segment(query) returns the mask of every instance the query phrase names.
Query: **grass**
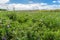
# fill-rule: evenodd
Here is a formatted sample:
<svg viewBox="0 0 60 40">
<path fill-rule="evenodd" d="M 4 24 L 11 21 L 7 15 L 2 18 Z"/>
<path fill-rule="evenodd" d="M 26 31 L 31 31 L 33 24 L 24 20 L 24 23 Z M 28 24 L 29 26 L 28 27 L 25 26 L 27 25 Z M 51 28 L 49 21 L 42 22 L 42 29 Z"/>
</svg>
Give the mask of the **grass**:
<svg viewBox="0 0 60 40">
<path fill-rule="evenodd" d="M 60 12 L 56 11 L 42 11 L 44 10 L 40 11 L 38 10 L 36 11 L 19 11 L 21 12 L 17 11 L 16 12 L 10 11 L 1 11 L 0 14 L 0 40 L 60 40 Z"/>
</svg>

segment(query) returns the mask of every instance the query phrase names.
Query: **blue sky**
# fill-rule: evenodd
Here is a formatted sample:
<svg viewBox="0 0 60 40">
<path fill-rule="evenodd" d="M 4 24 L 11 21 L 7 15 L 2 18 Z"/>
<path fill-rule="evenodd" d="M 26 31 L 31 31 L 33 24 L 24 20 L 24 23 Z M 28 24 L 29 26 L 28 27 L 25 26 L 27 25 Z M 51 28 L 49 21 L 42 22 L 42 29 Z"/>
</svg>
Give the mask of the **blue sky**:
<svg viewBox="0 0 60 40">
<path fill-rule="evenodd" d="M 51 5 L 52 4 L 58 4 L 56 5 L 60 4 L 60 3 L 56 2 L 57 3 L 53 3 L 53 1 L 59 1 L 57 0 L 10 0 L 10 3 L 17 3 L 28 4 L 29 2 L 38 3 L 46 3 Z"/>
<path fill-rule="evenodd" d="M 52 4 L 52 1 L 54 0 L 10 0 L 10 3 L 18 3 L 27 4 L 31 1 L 34 3 L 41 3 L 41 2 L 45 3 Z"/>
</svg>

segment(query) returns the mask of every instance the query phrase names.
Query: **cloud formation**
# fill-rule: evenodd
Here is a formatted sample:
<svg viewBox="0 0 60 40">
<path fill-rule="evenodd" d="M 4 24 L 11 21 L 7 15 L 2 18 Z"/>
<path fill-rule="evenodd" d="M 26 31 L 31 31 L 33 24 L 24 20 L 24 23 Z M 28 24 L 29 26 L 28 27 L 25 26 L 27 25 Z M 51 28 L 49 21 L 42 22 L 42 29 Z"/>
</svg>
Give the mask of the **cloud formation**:
<svg viewBox="0 0 60 40">
<path fill-rule="evenodd" d="M 29 4 L 23 4 L 19 3 L 19 4 L 14 3 L 10 4 L 4 4 L 7 3 L 11 0 L 0 0 L 0 5 L 1 3 L 0 8 L 4 9 L 13 10 L 13 8 L 16 10 L 40 10 L 44 9 L 45 10 L 49 10 L 60 9 L 60 5 L 53 5 L 55 4 L 50 5 L 46 3 L 33 3 L 31 0 Z M 53 1 L 53 3 L 59 2 L 60 4 L 60 0 L 56 1 Z"/>
<path fill-rule="evenodd" d="M 43 7 L 44 6 L 48 4 L 44 3 L 34 3 L 32 4 L 11 4 L 7 5 L 9 6 L 9 10 L 10 8 L 12 11 L 15 6 L 15 10 L 33 10 L 42 9 Z"/>
<path fill-rule="evenodd" d="M 54 0 L 53 3 L 60 3 L 60 0 Z"/>
<path fill-rule="evenodd" d="M 53 3 L 56 3 L 58 1 L 53 1 Z"/>
<path fill-rule="evenodd" d="M 8 9 L 13 10 L 14 7 L 15 9 L 16 10 L 40 10 L 44 9 L 45 10 L 49 10 L 60 9 L 60 5 L 49 5 L 46 3 L 36 3 L 32 4 L 10 4 L 8 5 Z"/>
<path fill-rule="evenodd" d="M 0 0 L 0 4 L 4 4 L 9 2 L 11 0 Z"/>
</svg>

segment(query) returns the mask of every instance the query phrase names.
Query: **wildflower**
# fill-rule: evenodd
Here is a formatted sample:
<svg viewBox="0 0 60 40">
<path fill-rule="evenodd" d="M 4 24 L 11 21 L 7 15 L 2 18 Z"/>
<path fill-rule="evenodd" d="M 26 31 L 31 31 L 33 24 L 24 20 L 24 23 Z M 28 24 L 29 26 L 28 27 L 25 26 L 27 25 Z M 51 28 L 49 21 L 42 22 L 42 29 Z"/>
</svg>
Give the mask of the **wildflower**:
<svg viewBox="0 0 60 40">
<path fill-rule="evenodd" d="M 5 36 L 4 38 L 3 36 L 2 40 L 6 40 Z"/>
<path fill-rule="evenodd" d="M 10 26 L 11 25 L 7 25 L 8 29 Z"/>
</svg>

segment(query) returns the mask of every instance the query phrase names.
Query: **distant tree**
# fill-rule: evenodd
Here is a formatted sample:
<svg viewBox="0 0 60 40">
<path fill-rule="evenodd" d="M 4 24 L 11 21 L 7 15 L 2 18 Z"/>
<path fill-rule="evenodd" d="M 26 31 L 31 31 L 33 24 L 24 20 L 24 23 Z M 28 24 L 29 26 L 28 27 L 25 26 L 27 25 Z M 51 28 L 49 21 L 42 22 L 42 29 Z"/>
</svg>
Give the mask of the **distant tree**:
<svg viewBox="0 0 60 40">
<path fill-rule="evenodd" d="M 0 9 L 0 11 L 8 11 L 5 9 Z"/>
</svg>

